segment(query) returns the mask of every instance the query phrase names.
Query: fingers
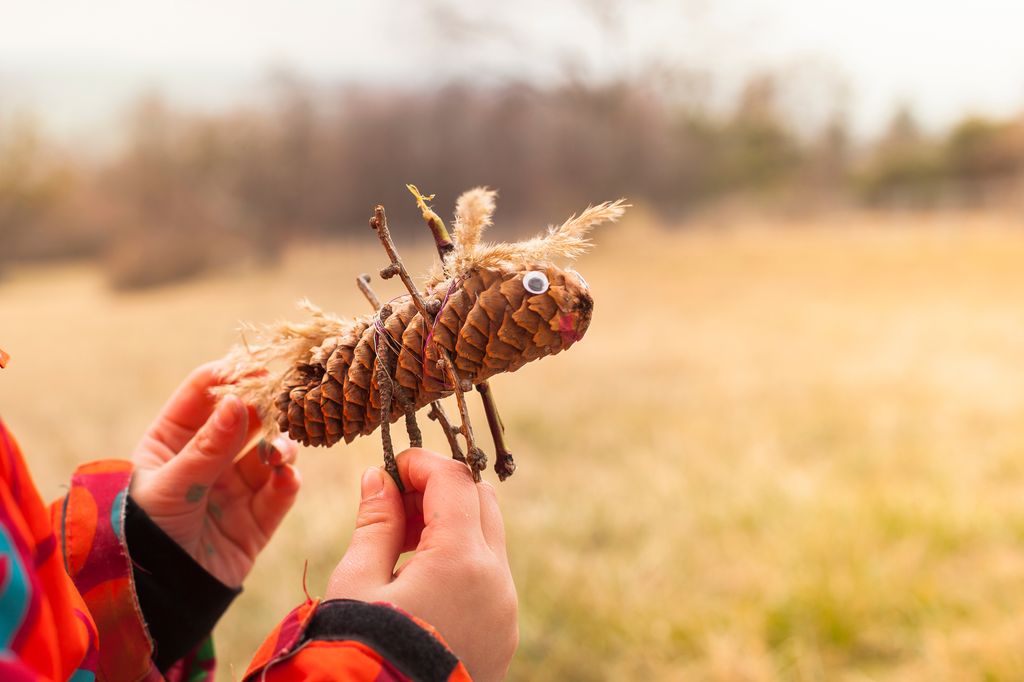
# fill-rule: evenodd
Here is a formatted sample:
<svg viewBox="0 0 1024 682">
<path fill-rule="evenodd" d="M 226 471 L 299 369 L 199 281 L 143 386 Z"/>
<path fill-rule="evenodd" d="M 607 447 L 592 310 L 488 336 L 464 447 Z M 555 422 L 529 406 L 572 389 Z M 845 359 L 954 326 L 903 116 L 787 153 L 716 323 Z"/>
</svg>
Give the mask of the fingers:
<svg viewBox="0 0 1024 682">
<path fill-rule="evenodd" d="M 176 390 L 164 406 L 156 420 L 150 428 L 147 435 L 166 445 L 173 452 L 179 452 L 203 425 L 213 411 L 217 401 L 208 389 L 221 383 L 220 372 L 221 366 L 219 362 L 209 362 L 195 369 Z"/>
<path fill-rule="evenodd" d="M 480 499 L 470 472 L 464 465 L 448 457 L 419 448 L 412 448 L 400 454 L 397 459 L 400 474 L 408 489 L 423 492 L 423 504 L 422 508 L 424 527 L 419 548 L 423 549 L 434 544 L 482 542 Z"/>
<path fill-rule="evenodd" d="M 250 489 L 255 492 L 263 487 L 277 467 L 283 464 L 290 464 L 295 461 L 298 450 L 297 444 L 282 435 L 269 442 L 262 439 L 244 455 L 236 461 L 234 465 L 241 478 Z"/>
<path fill-rule="evenodd" d="M 190 502 L 199 502 L 209 489 L 231 464 L 244 445 L 248 437 L 248 410 L 236 396 L 227 395 L 218 403 L 212 415 L 179 453 L 156 473 L 171 493 L 180 493 Z"/>
<path fill-rule="evenodd" d="M 251 512 L 255 521 L 265 538 L 261 548 L 270 538 L 294 503 L 301 484 L 301 478 L 296 467 L 289 464 L 283 464 L 273 467 L 263 467 L 270 473 L 260 488 L 256 490 L 251 503 Z"/>
<path fill-rule="evenodd" d="M 354 594 L 367 587 L 383 585 L 390 582 L 405 540 L 405 515 L 402 497 L 394 481 L 381 468 L 372 468 L 365 471 L 361 481 L 361 499 L 356 521 L 356 526 L 349 547 L 331 578 L 329 593 L 342 594 Z"/>
<path fill-rule="evenodd" d="M 499 507 L 495 487 L 488 482 L 484 481 L 477 485 L 480 502 L 481 526 L 485 542 L 498 557 L 507 562 L 506 538 L 502 515 Z"/>
</svg>

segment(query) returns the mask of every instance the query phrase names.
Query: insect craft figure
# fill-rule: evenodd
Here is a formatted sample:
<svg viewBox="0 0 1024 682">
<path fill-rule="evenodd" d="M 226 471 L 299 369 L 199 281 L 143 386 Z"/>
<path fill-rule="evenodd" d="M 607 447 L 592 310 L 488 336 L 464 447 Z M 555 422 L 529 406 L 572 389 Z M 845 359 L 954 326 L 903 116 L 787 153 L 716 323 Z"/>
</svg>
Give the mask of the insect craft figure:
<svg viewBox="0 0 1024 682">
<path fill-rule="evenodd" d="M 503 481 L 515 466 L 502 438 L 502 428 L 487 381 L 493 375 L 517 370 L 526 363 L 565 350 L 585 336 L 595 303 L 582 275 L 555 262 L 573 260 L 589 248 L 588 232 L 598 224 L 619 219 L 626 207 L 621 200 L 591 207 L 537 238 L 515 243 L 483 244 L 480 237 L 492 221 L 495 192 L 479 188 L 466 192 L 457 201 L 452 241 L 445 226 L 414 187 L 410 185 L 442 255 L 441 265 L 428 277 L 422 294 L 412 282 L 391 240 L 382 206 L 370 221 L 392 261 L 381 273 L 384 278 L 399 275 L 410 293 L 382 306 L 368 286 L 368 275 L 358 281 L 377 313 L 343 320 L 304 303 L 312 318 L 306 323 L 280 323 L 266 330 L 259 341 L 238 346 L 230 353 L 232 383 L 221 387 L 255 406 L 271 429 L 278 429 L 305 445 L 328 446 L 382 429 L 387 470 L 398 481 L 388 425 L 404 417 L 413 446 L 423 444 L 414 412 L 430 405 L 430 416 L 440 421 L 456 457 L 467 462 L 478 480 L 486 461 L 469 424 L 464 394 L 475 386 L 481 392 L 497 452 L 496 471 Z M 438 401 L 455 393 L 463 426 L 453 428 Z M 468 450 L 464 456 L 455 435 L 463 434 Z M 283 370 L 265 371 L 280 364 Z"/>
</svg>

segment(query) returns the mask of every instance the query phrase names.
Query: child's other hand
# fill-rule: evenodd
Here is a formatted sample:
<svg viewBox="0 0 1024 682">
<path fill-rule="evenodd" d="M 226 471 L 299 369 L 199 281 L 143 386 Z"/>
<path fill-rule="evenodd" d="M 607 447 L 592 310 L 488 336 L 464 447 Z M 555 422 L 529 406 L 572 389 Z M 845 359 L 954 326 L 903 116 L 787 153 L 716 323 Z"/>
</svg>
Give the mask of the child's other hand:
<svg viewBox="0 0 1024 682">
<path fill-rule="evenodd" d="M 385 471 L 376 468 L 365 471 L 361 485 L 362 496 L 351 544 L 330 578 L 326 598 L 390 603 L 430 623 L 439 631 L 476 681 L 503 679 L 518 643 L 517 599 L 507 557 L 503 524 L 494 489 L 489 483 L 475 484 L 467 467 L 451 459 L 422 449 L 411 449 L 398 456 L 398 467 L 407 492 L 403 495 Z M 402 552 L 416 550 L 410 560 L 395 573 L 395 566 Z"/>
<path fill-rule="evenodd" d="M 197 368 L 172 396 L 137 447 L 132 458 L 136 468 L 130 492 L 133 499 L 156 524 L 224 585 L 239 587 L 255 559 L 294 502 L 300 483 L 297 471 L 291 464 L 298 447 L 282 437 L 269 444 L 261 442 L 237 461 L 233 462 L 260 425 L 257 416 L 233 395 L 218 400 L 210 394 L 209 388 L 221 383 L 216 362 Z"/>
</svg>

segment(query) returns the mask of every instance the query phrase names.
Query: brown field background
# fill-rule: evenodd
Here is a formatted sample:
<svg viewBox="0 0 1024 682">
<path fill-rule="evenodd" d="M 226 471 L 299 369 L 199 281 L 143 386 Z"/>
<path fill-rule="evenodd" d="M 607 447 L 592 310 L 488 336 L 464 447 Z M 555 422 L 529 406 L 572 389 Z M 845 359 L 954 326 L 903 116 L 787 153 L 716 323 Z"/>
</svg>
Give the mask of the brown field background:
<svg viewBox="0 0 1024 682">
<path fill-rule="evenodd" d="M 571 351 L 493 381 L 520 471 L 499 488 L 521 607 L 521 642 L 510 680 L 692 679 L 697 680 L 1008 680 L 1024 678 L 1024 307 L 1024 235 L 1018 222 L 988 214 L 838 215 L 817 223 L 723 219 L 667 232 L 636 212 L 632 220 L 598 234 L 598 248 L 578 265 L 595 292 L 596 316 L 586 339 Z M 370 236 L 348 246 L 297 246 L 275 269 L 224 271 L 198 281 L 134 293 L 114 293 L 94 265 L 13 268 L 0 283 L 0 343 L 14 358 L 0 376 L 0 412 L 21 441 L 44 498 L 56 498 L 75 463 L 98 457 L 124 457 L 179 380 L 195 365 L 222 354 L 235 339 L 237 322 L 299 315 L 292 304 L 303 295 L 340 314 L 366 311 L 352 278 L 383 263 Z M 350 536 L 361 469 L 379 462 L 380 446 L 373 436 L 348 447 L 300 452 L 304 491 L 217 632 L 221 680 L 239 679 L 256 645 L 282 615 L 302 599 L 303 562 L 309 560 L 308 591 L 318 595 Z M 443 437 L 427 422 L 428 444 L 443 450 Z M 425 267 L 429 253 L 410 259 Z"/>
<path fill-rule="evenodd" d="M 521 607 L 522 642 L 509 679 L 880 680 L 1020 679 L 1024 674 L 1024 589 L 1024 362 L 1024 231 L 996 216 L 888 217 L 853 214 L 816 224 L 720 223 L 669 232 L 637 219 L 601 232 L 598 249 L 580 264 L 596 295 L 595 323 L 579 347 L 494 381 L 520 471 L 499 488 Z M 76 463 L 92 458 L 123 457 L 188 369 L 225 351 L 240 320 L 261 321 L 298 313 L 291 306 L 301 295 L 340 313 L 365 311 L 351 279 L 382 262 L 370 239 L 364 246 L 293 249 L 279 269 L 222 273 L 194 283 L 133 294 L 114 294 L 92 266 L 55 266 L 13 271 L 0 286 L 1 340 L 14 359 L 0 377 L 3 417 L 21 440 L 44 497 L 55 498 Z M 302 562 L 309 560 L 309 593 L 320 594 L 350 535 L 361 469 L 379 463 L 379 443 L 373 436 L 330 451 L 306 450 L 299 457 L 305 485 L 300 499 L 216 632 L 222 680 L 240 679 L 252 651 L 284 612 L 302 599 Z M 443 438 L 428 424 L 427 441 L 442 450 Z"/>
</svg>

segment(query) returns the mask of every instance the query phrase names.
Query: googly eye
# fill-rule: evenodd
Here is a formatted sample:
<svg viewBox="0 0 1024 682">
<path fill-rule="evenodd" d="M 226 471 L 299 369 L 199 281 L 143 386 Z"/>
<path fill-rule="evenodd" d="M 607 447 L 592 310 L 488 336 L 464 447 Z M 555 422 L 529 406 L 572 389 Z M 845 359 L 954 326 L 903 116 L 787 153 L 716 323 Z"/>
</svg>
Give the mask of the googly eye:
<svg viewBox="0 0 1024 682">
<path fill-rule="evenodd" d="M 547 277 L 543 272 L 537 271 L 530 271 L 523 276 L 523 285 L 527 292 L 535 295 L 545 293 L 549 287 L 549 282 Z"/>
<path fill-rule="evenodd" d="M 572 270 L 571 272 L 579 279 L 581 284 L 583 288 L 589 290 L 589 285 L 583 276 L 578 271 Z"/>
</svg>

